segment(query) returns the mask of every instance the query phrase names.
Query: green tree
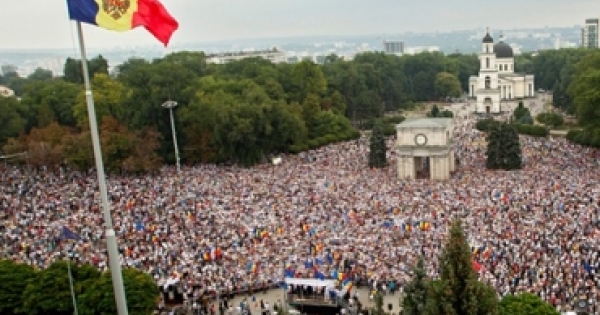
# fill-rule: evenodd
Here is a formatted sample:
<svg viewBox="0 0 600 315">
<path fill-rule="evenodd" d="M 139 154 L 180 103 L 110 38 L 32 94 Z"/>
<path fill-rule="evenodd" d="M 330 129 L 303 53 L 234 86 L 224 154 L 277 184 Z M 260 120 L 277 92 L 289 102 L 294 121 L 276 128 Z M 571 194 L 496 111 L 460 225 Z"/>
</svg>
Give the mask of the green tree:
<svg viewBox="0 0 600 315">
<path fill-rule="evenodd" d="M 437 105 L 435 103 L 432 108 L 428 114 L 426 114 L 430 117 L 440 117 L 440 111 Z"/>
<path fill-rule="evenodd" d="M 556 309 L 536 295 L 528 293 L 522 293 L 518 295 L 507 295 L 502 298 L 499 305 L 499 315 L 558 315 L 560 314 Z"/>
<path fill-rule="evenodd" d="M 412 279 L 405 287 L 404 292 L 404 296 L 402 300 L 402 307 L 403 315 L 424 315 L 426 310 L 426 306 L 428 298 L 428 289 L 429 285 L 424 267 L 424 262 L 422 257 L 419 257 L 417 264 L 412 271 Z"/>
<path fill-rule="evenodd" d="M 28 80 L 33 81 L 48 81 L 53 79 L 53 74 L 51 70 L 44 69 L 40 68 L 36 68 L 33 73 L 30 74 L 27 78 Z"/>
<path fill-rule="evenodd" d="M 73 303 L 70 289 L 67 265 L 66 261 L 59 261 L 54 263 L 47 268 L 38 273 L 36 277 L 29 282 L 23 292 L 23 313 L 30 315 L 54 314 L 59 315 L 69 315 L 73 314 Z M 87 291 L 91 284 L 99 278 L 100 274 L 95 267 L 88 265 L 79 266 L 72 262 L 71 265 L 75 294 L 79 297 Z"/>
<path fill-rule="evenodd" d="M 25 131 L 26 121 L 22 116 L 23 106 L 16 98 L 12 97 L 7 98 L 0 96 L 0 117 L 0 133 L 0 145 L 4 145 L 9 138 L 18 136 Z"/>
<path fill-rule="evenodd" d="M 568 91 L 573 100 L 576 110 L 578 121 L 581 126 L 600 126 L 600 111 L 597 109 L 600 108 L 600 91 L 598 91 L 597 86 L 600 81 L 600 53 L 596 52 L 585 57 L 576 65 L 576 70 L 571 84 Z"/>
<path fill-rule="evenodd" d="M 429 294 L 430 294 L 429 302 L 427 307 L 429 314 L 475 315 L 494 315 L 498 314 L 498 300 L 492 289 L 478 281 L 476 273 L 473 267 L 472 259 L 472 255 L 460 220 L 454 220 L 451 225 L 449 238 L 443 249 L 439 259 L 440 267 L 440 279 L 431 283 Z"/>
<path fill-rule="evenodd" d="M 127 94 L 127 90 L 123 85 L 123 84 L 111 78 L 104 74 L 97 74 L 92 81 L 96 114 L 96 118 L 99 125 L 105 117 L 110 116 L 118 120 L 123 119 L 124 110 L 123 101 Z M 85 92 L 81 91 L 77 99 L 77 103 L 73 109 L 73 114 L 78 123 L 78 126 L 83 129 L 90 129 L 87 127 L 88 121 L 87 103 L 86 101 Z"/>
<path fill-rule="evenodd" d="M 490 130 L 488 136 L 487 153 L 487 160 L 486 165 L 488 169 L 495 169 L 514 170 L 522 168 L 522 155 L 518 133 L 513 125 L 502 123 L 490 125 Z"/>
<path fill-rule="evenodd" d="M 295 64 L 292 71 L 292 83 L 294 87 L 292 97 L 292 101 L 303 102 L 307 96 L 312 94 L 321 97 L 326 90 L 327 83 L 322 71 L 318 65 L 308 61 L 302 61 L 302 62 Z"/>
<path fill-rule="evenodd" d="M 384 298 L 382 292 L 378 291 L 377 291 L 373 297 L 375 306 L 374 310 L 374 314 L 377 315 L 384 315 L 386 314 L 383 307 L 384 302 Z"/>
<path fill-rule="evenodd" d="M 84 84 L 81 60 L 69 58 L 66 59 L 63 70 L 64 76 L 64 80 L 71 83 Z M 108 62 L 103 56 L 100 55 L 88 61 L 88 70 L 91 79 L 97 74 L 103 74 L 108 76 L 109 72 L 108 71 L 109 67 Z"/>
<path fill-rule="evenodd" d="M 530 118 L 531 116 L 529 109 L 525 107 L 523 102 L 521 101 L 519 101 L 518 105 L 513 112 L 513 116 L 515 120 L 515 121 L 519 122 L 522 119 L 528 115 L 529 115 Z"/>
<path fill-rule="evenodd" d="M 372 131 L 370 141 L 369 163 L 369 167 L 374 168 L 381 168 L 387 166 L 387 156 L 386 158 L 387 148 L 386 141 L 383 128 L 383 123 L 379 120 L 377 120 L 374 125 Z"/>
<path fill-rule="evenodd" d="M 546 113 L 541 113 L 536 116 L 536 120 L 541 123 L 551 128 L 556 128 L 562 126 L 564 123 L 564 119 L 562 115 L 557 113 L 551 112 L 544 112 Z"/>
<path fill-rule="evenodd" d="M 129 268 L 122 269 L 123 280 L 129 313 L 133 315 L 148 315 L 152 314 L 157 304 L 159 297 L 159 290 L 154 280 L 147 274 L 141 271 Z M 113 287 L 110 272 L 105 272 L 93 282 L 89 283 L 89 287 L 79 297 L 79 311 L 81 315 L 102 315 L 117 314 Z"/>
<path fill-rule="evenodd" d="M 450 97 L 460 97 L 462 93 L 462 90 L 460 82 L 456 76 L 450 73 L 446 72 L 441 72 L 436 75 L 435 82 L 435 89 L 437 96 L 441 98 Z"/>
<path fill-rule="evenodd" d="M 10 260 L 0 260 L 0 302 L 0 314 L 18 314 L 22 312 L 20 310 L 23 303 L 23 292 L 30 281 L 36 277 L 36 273 L 33 267 L 29 265 L 16 263 Z"/>
</svg>

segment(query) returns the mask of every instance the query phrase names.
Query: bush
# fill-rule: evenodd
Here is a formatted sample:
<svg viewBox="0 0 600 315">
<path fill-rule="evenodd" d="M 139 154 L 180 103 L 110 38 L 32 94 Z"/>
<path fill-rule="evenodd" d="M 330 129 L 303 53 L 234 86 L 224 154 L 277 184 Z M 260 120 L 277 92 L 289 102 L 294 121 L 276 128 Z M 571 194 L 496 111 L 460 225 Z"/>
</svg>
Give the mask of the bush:
<svg viewBox="0 0 600 315">
<path fill-rule="evenodd" d="M 541 113 L 536 116 L 536 120 L 539 122 L 544 124 L 552 128 L 556 128 L 560 126 L 564 125 L 565 122 L 563 116 L 557 113 L 549 112 L 545 112 L 547 113 Z"/>
<path fill-rule="evenodd" d="M 522 101 L 520 101 L 518 105 L 515 109 L 513 113 L 515 120 L 519 121 L 522 117 L 527 115 L 531 116 L 529 109 L 525 107 Z"/>
<path fill-rule="evenodd" d="M 311 139 L 307 141 L 307 145 L 309 150 L 315 149 L 319 147 L 320 146 L 318 140 L 316 139 Z"/>
<path fill-rule="evenodd" d="M 543 126 L 538 125 L 520 124 L 513 124 L 519 134 L 527 135 L 531 136 L 540 137 L 545 137 L 549 135 L 549 129 Z"/>
<path fill-rule="evenodd" d="M 586 146 L 600 147 L 600 128 L 587 128 L 582 130 L 571 130 L 567 133 L 566 138 L 570 141 L 574 143 Z"/>
<path fill-rule="evenodd" d="M 483 120 L 479 120 L 476 124 L 476 129 L 483 132 L 487 132 L 491 130 L 491 129 L 499 124 L 499 122 L 493 119 L 481 119 Z"/>
<path fill-rule="evenodd" d="M 397 124 L 402 123 L 405 119 L 405 117 L 403 116 L 388 116 L 383 118 L 383 122 L 387 124 Z"/>
<path fill-rule="evenodd" d="M 301 152 L 306 151 L 310 148 L 308 146 L 306 143 L 302 143 L 300 144 L 294 144 L 290 146 L 289 147 L 288 149 L 290 153 L 295 154 L 297 154 Z"/>
<path fill-rule="evenodd" d="M 360 131 L 354 129 L 350 131 L 346 140 L 355 140 L 360 138 L 361 136 L 361 135 Z"/>
<path fill-rule="evenodd" d="M 325 144 L 335 143 L 341 141 L 345 140 L 341 134 L 339 135 L 328 134 L 321 138 L 326 142 Z"/>
<path fill-rule="evenodd" d="M 517 122 L 518 124 L 527 125 L 533 125 L 534 123 L 534 121 L 530 113 L 528 111 L 527 113 L 520 117 Z"/>
<path fill-rule="evenodd" d="M 396 132 L 395 125 L 391 124 L 383 124 L 383 134 L 386 136 L 392 136 L 396 134 Z"/>
<path fill-rule="evenodd" d="M 566 139 L 571 142 L 577 143 L 576 140 L 581 135 L 582 131 L 583 130 L 578 130 L 572 129 L 574 130 L 569 130 L 566 135 Z"/>
</svg>

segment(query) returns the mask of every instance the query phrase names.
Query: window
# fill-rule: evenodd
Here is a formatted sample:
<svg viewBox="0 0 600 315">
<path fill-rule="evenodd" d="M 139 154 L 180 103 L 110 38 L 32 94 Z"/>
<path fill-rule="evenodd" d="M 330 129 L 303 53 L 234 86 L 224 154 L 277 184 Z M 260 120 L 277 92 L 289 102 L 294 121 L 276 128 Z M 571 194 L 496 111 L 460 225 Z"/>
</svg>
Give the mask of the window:
<svg viewBox="0 0 600 315">
<path fill-rule="evenodd" d="M 490 89 L 491 87 L 491 80 L 489 76 L 486 76 L 485 79 L 485 87 L 486 89 Z"/>
<path fill-rule="evenodd" d="M 486 58 L 486 69 L 489 69 L 490 67 L 490 59 L 488 58 Z"/>
</svg>

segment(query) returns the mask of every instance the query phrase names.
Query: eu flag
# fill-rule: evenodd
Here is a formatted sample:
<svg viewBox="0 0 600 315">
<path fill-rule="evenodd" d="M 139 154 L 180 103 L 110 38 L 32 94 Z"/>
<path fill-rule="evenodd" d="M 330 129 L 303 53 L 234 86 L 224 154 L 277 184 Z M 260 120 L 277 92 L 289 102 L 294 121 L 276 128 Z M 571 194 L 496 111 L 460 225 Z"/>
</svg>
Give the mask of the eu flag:
<svg viewBox="0 0 600 315">
<path fill-rule="evenodd" d="M 62 239 L 81 240 L 81 237 L 77 234 L 65 226 L 63 226 L 62 235 Z"/>
</svg>

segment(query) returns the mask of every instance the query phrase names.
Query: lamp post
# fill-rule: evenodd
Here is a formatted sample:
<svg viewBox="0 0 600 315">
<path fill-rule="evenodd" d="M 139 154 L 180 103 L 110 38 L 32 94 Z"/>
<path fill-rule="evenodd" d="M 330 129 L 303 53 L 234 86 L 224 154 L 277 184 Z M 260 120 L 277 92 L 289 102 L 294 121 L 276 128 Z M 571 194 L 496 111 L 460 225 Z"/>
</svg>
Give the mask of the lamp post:
<svg viewBox="0 0 600 315">
<path fill-rule="evenodd" d="M 169 100 L 162 104 L 162 107 L 169 109 L 170 114 L 170 118 L 172 133 L 176 161 L 177 171 L 178 175 L 180 172 L 180 159 L 178 146 L 176 132 L 174 118 L 173 112 L 173 108 L 174 108 L 178 105 L 177 102 Z"/>
</svg>

